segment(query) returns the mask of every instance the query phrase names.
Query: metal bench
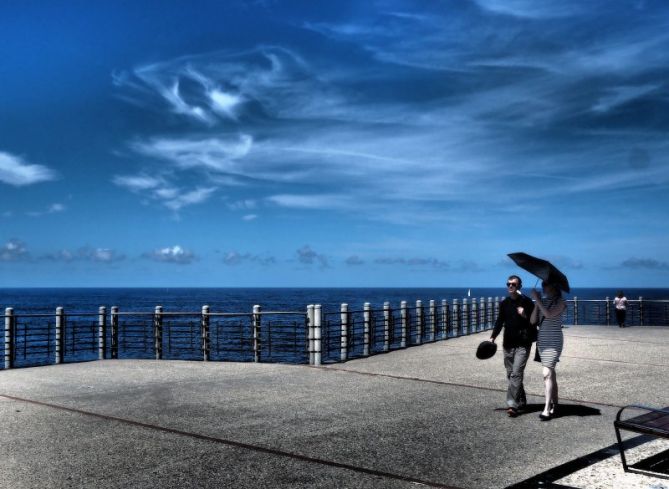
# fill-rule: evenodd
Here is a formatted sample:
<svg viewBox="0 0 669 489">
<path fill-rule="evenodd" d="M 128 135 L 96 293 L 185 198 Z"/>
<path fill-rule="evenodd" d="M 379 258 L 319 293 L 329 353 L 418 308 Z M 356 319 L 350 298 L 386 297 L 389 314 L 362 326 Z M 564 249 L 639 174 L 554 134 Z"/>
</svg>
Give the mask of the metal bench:
<svg viewBox="0 0 669 489">
<path fill-rule="evenodd" d="M 656 437 L 669 439 L 669 406 L 661 409 L 638 405 L 629 405 L 623 407 L 618 411 L 614 425 L 623 466 L 625 472 L 628 472 L 628 466 L 625 456 L 623 442 L 620 433 L 623 430 Z M 645 413 L 634 417 L 622 420 L 621 415 L 625 409 L 635 409 L 645 411 Z"/>
</svg>

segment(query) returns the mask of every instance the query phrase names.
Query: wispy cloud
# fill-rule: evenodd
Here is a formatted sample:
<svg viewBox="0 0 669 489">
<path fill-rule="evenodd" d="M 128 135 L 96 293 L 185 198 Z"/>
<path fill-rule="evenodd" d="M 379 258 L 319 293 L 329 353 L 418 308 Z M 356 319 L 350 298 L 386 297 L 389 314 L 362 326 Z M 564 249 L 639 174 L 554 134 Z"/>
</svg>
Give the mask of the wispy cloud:
<svg viewBox="0 0 669 489">
<path fill-rule="evenodd" d="M 357 255 L 352 255 L 348 257 L 347 257 L 345 261 L 345 264 L 351 266 L 355 266 L 362 265 L 366 262 Z"/>
<path fill-rule="evenodd" d="M 655 270 L 664 271 L 669 270 L 669 263 L 655 259 L 651 258 L 630 258 L 625 260 L 621 263 L 621 267 L 624 268 L 636 270 L 646 269 L 649 270 Z"/>
<path fill-rule="evenodd" d="M 151 177 L 143 174 L 135 175 L 115 176 L 112 181 L 115 184 L 154 201 L 158 202 L 165 207 L 176 212 L 187 206 L 202 203 L 209 199 L 216 190 L 216 187 L 198 187 L 188 190 L 169 183 L 164 177 Z"/>
<path fill-rule="evenodd" d="M 483 0 L 444 8 L 416 8 L 410 1 L 378 1 L 364 14 L 340 23 L 307 21 L 302 26 L 343 45 L 357 46 L 358 63 L 313 56 L 309 51 L 267 45 L 239 52 L 225 51 L 182 57 L 115 74 L 115 83 L 123 94 L 141 94 L 141 105 L 174 118 L 181 129 L 179 136 L 158 134 L 128 143 L 144 166 L 157 165 L 162 182 L 145 188 L 151 181 L 117 181 L 129 190 L 149 192 L 169 210 L 187 205 L 172 195 L 184 177 L 201 179 L 200 190 L 234 186 L 251 201 L 294 210 L 335 211 L 398 223 L 457 220 L 457 210 L 485 206 L 490 210 L 480 220 L 509 215 L 511 207 L 528 204 L 539 213 L 566 203 L 560 197 L 640 187 L 649 188 L 669 184 L 669 167 L 659 164 L 629 169 L 630 148 L 639 147 L 639 129 L 644 131 L 643 149 L 650 163 L 666 152 L 669 117 L 647 117 L 648 107 L 669 108 L 663 71 L 669 56 L 669 35 L 657 34 L 661 25 L 651 6 L 637 8 L 639 24 L 629 23 L 622 8 L 595 14 L 579 2 L 563 3 Z M 591 30 L 595 16 L 603 15 L 612 28 Z M 157 174 L 140 168 L 138 176 Z M 230 210 L 243 210 L 236 203 L 227 205 Z"/>
<path fill-rule="evenodd" d="M 13 238 L 0 247 L 0 261 L 8 262 L 12 262 L 28 260 L 31 257 L 25 243 L 17 239 Z"/>
<path fill-rule="evenodd" d="M 59 213 L 63 212 L 67 209 L 65 205 L 60 203 L 54 203 L 50 205 L 43 211 L 30 211 L 25 214 L 31 217 L 39 217 L 45 215 Z"/>
<path fill-rule="evenodd" d="M 194 253 L 181 247 L 180 245 L 175 245 L 175 246 L 156 249 L 150 252 L 145 253 L 141 256 L 145 258 L 160 262 L 180 264 L 189 264 L 196 260 L 196 257 Z"/>
<path fill-rule="evenodd" d="M 402 257 L 382 257 L 374 259 L 374 263 L 380 265 L 391 265 L 395 266 L 399 265 L 414 268 L 427 268 L 443 270 L 450 269 L 451 265 L 447 262 L 436 258 L 428 258 L 412 257 L 408 258 Z"/>
<path fill-rule="evenodd" d="M 9 153 L 0 151 L 0 182 L 19 187 L 57 179 L 57 175 L 55 171 L 43 165 L 26 163 L 23 158 L 13 155 Z"/>
<path fill-rule="evenodd" d="M 73 251 L 65 249 L 54 252 L 48 253 L 39 258 L 47 261 L 61 261 L 65 262 L 84 261 L 107 264 L 120 262 L 126 259 L 125 255 L 115 250 L 108 248 L 97 248 L 86 246 Z"/>
<path fill-rule="evenodd" d="M 298 263 L 310 266 L 314 264 L 318 264 L 322 268 L 328 268 L 330 267 L 328 259 L 326 255 L 315 252 L 309 245 L 305 245 L 296 251 Z"/>
<path fill-rule="evenodd" d="M 276 263 L 276 258 L 272 256 L 262 256 L 249 253 L 241 253 L 234 251 L 230 251 L 225 253 L 223 260 L 223 263 L 230 266 L 235 266 L 247 263 L 257 264 L 263 266 L 272 265 Z"/>
</svg>

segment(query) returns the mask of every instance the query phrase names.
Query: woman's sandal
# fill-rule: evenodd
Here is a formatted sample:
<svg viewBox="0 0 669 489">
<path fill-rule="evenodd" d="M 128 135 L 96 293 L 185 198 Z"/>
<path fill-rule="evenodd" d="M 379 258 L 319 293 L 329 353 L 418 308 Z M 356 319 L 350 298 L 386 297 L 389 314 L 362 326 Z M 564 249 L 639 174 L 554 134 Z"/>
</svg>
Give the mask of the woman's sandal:
<svg viewBox="0 0 669 489">
<path fill-rule="evenodd" d="M 552 415 L 549 413 L 548 415 L 544 415 L 542 412 L 540 415 L 539 413 L 539 417 L 541 421 L 549 421 L 552 419 Z"/>
</svg>

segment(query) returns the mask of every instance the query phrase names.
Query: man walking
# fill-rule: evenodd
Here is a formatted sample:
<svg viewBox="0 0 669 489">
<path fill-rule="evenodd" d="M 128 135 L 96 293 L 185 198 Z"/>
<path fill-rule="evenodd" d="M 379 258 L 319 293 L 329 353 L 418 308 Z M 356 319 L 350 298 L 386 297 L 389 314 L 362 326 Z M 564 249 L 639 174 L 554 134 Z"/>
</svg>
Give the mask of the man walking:
<svg viewBox="0 0 669 489">
<path fill-rule="evenodd" d="M 508 296 L 500 303 L 498 316 L 490 339 L 493 343 L 504 327 L 503 347 L 504 353 L 504 362 L 507 373 L 508 382 L 507 397 L 507 412 L 510 417 L 516 417 L 520 411 L 526 407 L 526 397 L 523 384 L 524 371 L 532 344 L 536 335 L 536 328 L 531 326 L 529 321 L 534 305 L 531 299 L 521 293 L 522 281 L 517 275 L 511 275 L 506 282 Z"/>
</svg>

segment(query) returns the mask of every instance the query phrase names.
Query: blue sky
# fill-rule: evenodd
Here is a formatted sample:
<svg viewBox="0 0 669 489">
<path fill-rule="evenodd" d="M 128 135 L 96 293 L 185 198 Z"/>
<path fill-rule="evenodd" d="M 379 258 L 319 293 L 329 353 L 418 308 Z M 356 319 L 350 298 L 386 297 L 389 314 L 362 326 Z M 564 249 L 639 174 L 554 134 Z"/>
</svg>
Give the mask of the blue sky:
<svg viewBox="0 0 669 489">
<path fill-rule="evenodd" d="M 505 254 L 520 250 L 552 260 L 568 275 L 573 287 L 669 287 L 669 156 L 669 6 L 663 1 L 606 2 L 511 0 L 445 1 L 249 1 L 151 2 L 3 1 L 0 11 L 0 286 L 497 286 L 515 269 Z"/>
</svg>

